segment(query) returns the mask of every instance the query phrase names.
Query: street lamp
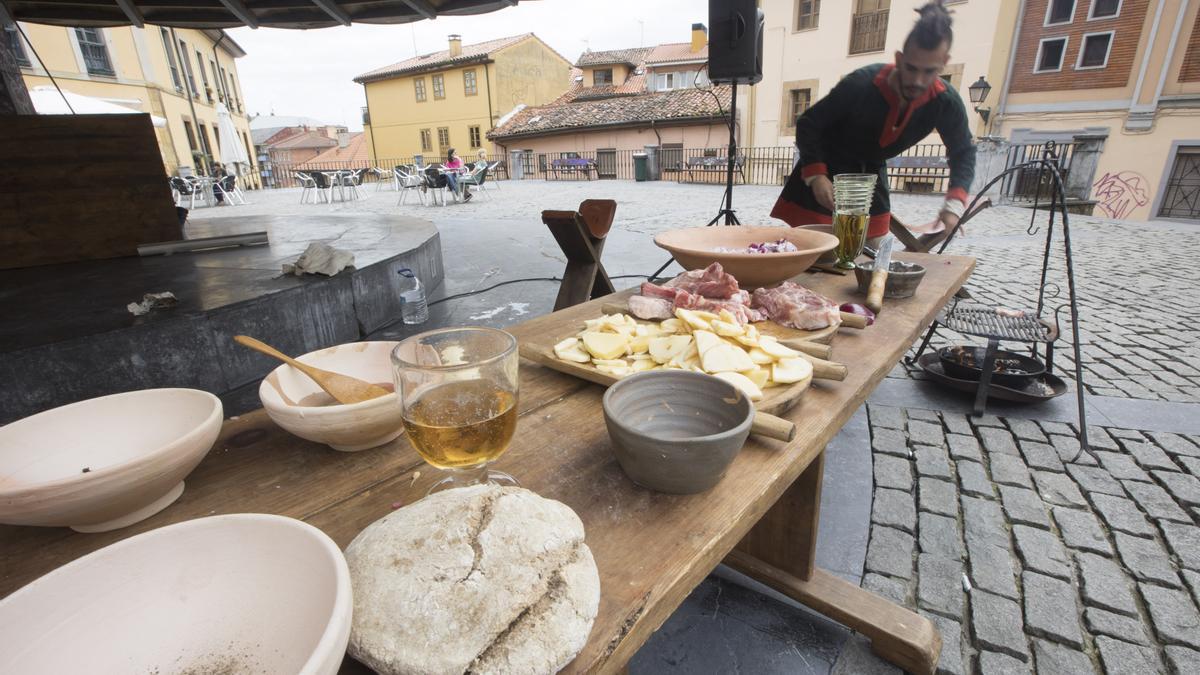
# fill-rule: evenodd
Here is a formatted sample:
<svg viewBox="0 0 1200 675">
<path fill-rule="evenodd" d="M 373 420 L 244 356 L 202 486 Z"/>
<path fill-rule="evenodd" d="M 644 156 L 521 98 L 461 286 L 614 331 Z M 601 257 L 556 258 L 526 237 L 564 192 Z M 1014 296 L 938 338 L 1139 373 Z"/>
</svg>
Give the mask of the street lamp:
<svg viewBox="0 0 1200 675">
<path fill-rule="evenodd" d="M 974 106 L 975 111 L 980 114 L 986 126 L 990 116 L 990 108 L 980 106 L 986 99 L 992 88 L 990 84 L 985 80 L 984 76 L 980 76 L 979 79 L 968 87 L 969 97 Z"/>
</svg>

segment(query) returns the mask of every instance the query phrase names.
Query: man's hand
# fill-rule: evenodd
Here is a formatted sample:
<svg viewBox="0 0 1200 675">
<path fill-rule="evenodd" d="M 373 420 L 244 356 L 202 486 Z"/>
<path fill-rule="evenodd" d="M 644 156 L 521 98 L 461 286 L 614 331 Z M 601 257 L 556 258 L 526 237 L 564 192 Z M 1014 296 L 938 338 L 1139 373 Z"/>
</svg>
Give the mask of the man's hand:
<svg viewBox="0 0 1200 675">
<path fill-rule="evenodd" d="M 939 213 L 938 221 L 942 224 L 944 230 L 948 231 L 952 231 L 959 222 L 960 217 L 949 211 L 944 210 Z M 966 234 L 965 229 L 959 231 L 959 234 L 964 235 Z"/>
<path fill-rule="evenodd" d="M 818 203 L 832 212 L 835 210 L 835 206 L 833 185 L 830 179 L 824 175 L 816 175 L 809 184 L 810 189 L 814 192 L 814 196 Z"/>
</svg>

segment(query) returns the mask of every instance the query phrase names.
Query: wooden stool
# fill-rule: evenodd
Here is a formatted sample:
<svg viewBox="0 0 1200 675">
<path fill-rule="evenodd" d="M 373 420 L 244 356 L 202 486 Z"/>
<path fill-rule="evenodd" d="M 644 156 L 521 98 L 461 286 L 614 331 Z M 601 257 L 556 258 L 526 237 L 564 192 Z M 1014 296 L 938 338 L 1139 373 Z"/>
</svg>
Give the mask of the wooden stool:
<svg viewBox="0 0 1200 675">
<path fill-rule="evenodd" d="M 554 308 L 555 311 L 616 292 L 600 260 L 606 236 L 610 229 L 615 215 L 616 202 L 612 200 L 584 200 L 577 211 L 546 210 L 542 212 L 542 219 L 553 235 L 568 261 Z"/>
</svg>

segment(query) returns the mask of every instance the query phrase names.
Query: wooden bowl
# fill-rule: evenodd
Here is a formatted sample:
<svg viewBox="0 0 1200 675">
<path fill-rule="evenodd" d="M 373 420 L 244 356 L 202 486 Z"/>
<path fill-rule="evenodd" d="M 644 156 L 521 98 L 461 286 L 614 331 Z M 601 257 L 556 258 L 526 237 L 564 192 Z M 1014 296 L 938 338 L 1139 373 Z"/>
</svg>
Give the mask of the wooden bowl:
<svg viewBox="0 0 1200 675">
<path fill-rule="evenodd" d="M 81 673 L 303 673 L 307 675 L 333 675 L 341 664 L 349 637 L 353 604 L 348 566 L 338 546 L 320 530 L 294 519 L 266 514 L 234 514 L 190 520 L 125 539 L 64 565 L 0 600 L 0 672 L 34 674 Z"/>
<path fill-rule="evenodd" d="M 688 494 L 705 491 L 718 483 L 748 437 L 755 411 L 750 401 L 728 382 L 706 374 L 679 370 L 662 370 L 641 373 L 621 379 L 609 387 L 602 399 L 603 413 L 617 459 L 628 476 L 639 485 L 665 493 Z"/>
<path fill-rule="evenodd" d="M 752 288 L 775 285 L 804 272 L 824 253 L 836 247 L 838 239 L 830 234 L 798 228 L 763 226 L 715 226 L 672 230 L 660 233 L 654 238 L 655 244 L 671 253 L 686 270 L 703 269 L 714 262 L 719 262 L 727 273 L 732 274 L 742 287 Z M 776 241 L 782 238 L 791 241 L 799 250 L 795 252 L 754 254 L 750 253 L 718 252 L 717 248 L 732 248 L 743 249 L 753 243 Z"/>
<path fill-rule="evenodd" d="M 327 445 L 338 451 L 358 451 L 380 446 L 398 437 L 403 432 L 403 419 L 400 401 L 394 392 L 370 400 L 348 405 L 338 404 L 309 377 L 286 364 L 282 364 L 264 378 L 259 389 L 260 400 L 269 417 L 287 431 L 302 438 Z M 326 370 L 354 377 L 393 390 L 390 354 L 399 342 L 391 341 L 349 343 L 319 350 L 297 357 L 298 361 Z"/>
<path fill-rule="evenodd" d="M 798 226 L 803 230 L 819 232 L 834 236 L 833 227 L 831 224 L 813 224 Z M 832 249 L 820 255 L 817 262 L 820 263 L 832 264 L 836 262 L 836 255 Z"/>
<path fill-rule="evenodd" d="M 207 392 L 190 389 L 151 389 L 99 397 L 42 412 L 0 428 L 0 523 L 41 526 L 68 526 L 80 532 L 101 532 L 124 527 L 149 517 L 174 502 L 184 491 L 183 479 L 205 457 L 221 430 L 223 408 L 219 398 Z"/>
</svg>

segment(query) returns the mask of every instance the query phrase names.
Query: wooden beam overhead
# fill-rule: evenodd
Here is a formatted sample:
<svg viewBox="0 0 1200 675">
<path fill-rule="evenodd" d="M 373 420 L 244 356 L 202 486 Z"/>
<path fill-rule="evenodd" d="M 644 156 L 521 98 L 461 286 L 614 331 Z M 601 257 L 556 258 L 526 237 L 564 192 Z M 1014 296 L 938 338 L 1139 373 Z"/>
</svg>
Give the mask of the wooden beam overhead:
<svg viewBox="0 0 1200 675">
<path fill-rule="evenodd" d="M 252 29 L 256 29 L 260 26 L 257 18 L 249 8 L 240 0 L 220 0 L 223 5 L 240 20 Z"/>
<path fill-rule="evenodd" d="M 125 15 L 130 20 L 131 24 L 139 28 L 144 27 L 145 21 L 143 16 L 139 8 L 135 6 L 131 0 L 116 0 L 117 4 Z"/>
<path fill-rule="evenodd" d="M 437 9 L 426 0 L 403 0 L 404 3 L 424 18 L 431 20 L 436 19 L 437 15 Z"/>
<path fill-rule="evenodd" d="M 351 26 L 351 17 L 337 3 L 332 0 L 312 0 L 312 2 L 323 10 L 327 14 L 345 26 Z"/>
</svg>

